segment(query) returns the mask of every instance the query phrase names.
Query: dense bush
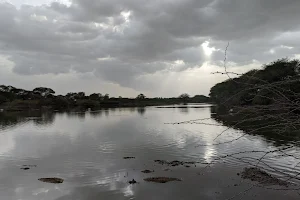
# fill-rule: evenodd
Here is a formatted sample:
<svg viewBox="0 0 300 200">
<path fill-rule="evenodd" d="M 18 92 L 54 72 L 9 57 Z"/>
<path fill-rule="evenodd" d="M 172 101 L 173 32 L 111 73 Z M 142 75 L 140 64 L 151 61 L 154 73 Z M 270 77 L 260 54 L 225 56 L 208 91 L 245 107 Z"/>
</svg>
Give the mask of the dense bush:
<svg viewBox="0 0 300 200">
<path fill-rule="evenodd" d="M 29 91 L 9 86 L 0 85 L 0 103 L 1 107 L 7 110 L 18 110 L 37 109 L 41 108 L 46 109 L 53 109 L 57 110 L 66 109 L 89 109 L 87 108 L 96 109 L 102 107 L 117 107 L 152 106 L 169 104 L 190 103 L 204 103 L 209 102 L 209 98 L 202 95 L 198 95 L 191 97 L 187 94 L 182 95 L 176 98 L 163 98 L 159 97 L 153 98 L 147 98 L 144 94 L 140 94 L 135 98 L 124 98 L 120 97 L 116 98 L 112 97 L 109 97 L 109 94 L 102 95 L 101 93 L 94 93 L 88 96 L 86 96 L 84 92 L 80 92 L 76 93 L 75 92 L 67 93 L 65 96 L 61 95 L 54 95 L 55 91 L 50 88 L 40 87 L 35 88 L 33 91 Z"/>
<path fill-rule="evenodd" d="M 299 72 L 300 60 L 295 60 L 281 59 L 264 66 L 262 70 L 252 70 L 244 74 L 237 78 L 233 78 L 217 84 L 211 88 L 210 92 L 210 96 L 213 101 L 219 104 L 223 104 L 227 106 L 238 105 L 268 105 L 282 101 L 290 101 L 297 100 L 300 96 L 300 87 Z"/>
</svg>

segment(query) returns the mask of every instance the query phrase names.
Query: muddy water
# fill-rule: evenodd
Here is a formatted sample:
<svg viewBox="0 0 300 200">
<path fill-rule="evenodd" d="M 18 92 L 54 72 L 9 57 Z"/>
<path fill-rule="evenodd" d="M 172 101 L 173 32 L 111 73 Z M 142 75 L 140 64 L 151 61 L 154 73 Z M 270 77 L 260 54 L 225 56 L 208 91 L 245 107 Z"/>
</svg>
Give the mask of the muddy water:
<svg viewBox="0 0 300 200">
<path fill-rule="evenodd" d="M 240 194 L 236 199 L 299 199 L 299 195 L 296 191 L 268 189 L 252 185 L 257 183 L 250 180 L 242 180 L 238 174 L 246 167 L 256 164 L 257 160 L 262 154 L 252 153 L 227 157 L 216 162 L 216 158 L 238 152 L 244 151 L 275 150 L 286 146 L 274 146 L 274 141 L 267 140 L 262 136 L 247 135 L 236 141 L 219 145 L 213 144 L 229 141 L 243 135 L 242 131 L 229 128 L 211 118 L 211 110 L 209 106 L 194 106 L 185 108 L 132 108 L 112 109 L 93 112 L 53 113 L 0 113 L 0 200 L 81 200 L 116 199 L 175 199 L 227 199 Z M 294 157 L 272 155 L 265 156 L 264 163 L 257 164 L 275 176 L 284 179 L 288 178 L 282 171 L 292 175 L 300 171 L 300 166 L 295 167 L 297 161 Z M 162 184 L 143 181 L 147 177 L 163 177 L 176 178 L 182 180 Z M 172 166 L 155 162 L 154 160 L 193 162 L 198 163 Z M 43 183 L 37 179 L 55 177 L 65 179 L 62 184 Z M 194 124 L 167 124 L 172 123 L 205 118 L 207 120 Z M 298 155 L 299 148 L 295 146 L 285 152 Z M 228 130 L 215 141 L 216 136 L 228 128 Z M 133 184 L 128 184 L 133 179 L 139 183 Z M 294 184 L 300 184 L 299 180 L 293 179 Z M 147 169 L 152 173 L 141 173 Z M 124 159 L 124 157 L 136 157 L 129 159 Z M 243 192 L 252 187 L 247 193 Z M 279 185 L 276 189 L 283 189 Z M 28 170 L 21 169 L 28 167 Z"/>
</svg>

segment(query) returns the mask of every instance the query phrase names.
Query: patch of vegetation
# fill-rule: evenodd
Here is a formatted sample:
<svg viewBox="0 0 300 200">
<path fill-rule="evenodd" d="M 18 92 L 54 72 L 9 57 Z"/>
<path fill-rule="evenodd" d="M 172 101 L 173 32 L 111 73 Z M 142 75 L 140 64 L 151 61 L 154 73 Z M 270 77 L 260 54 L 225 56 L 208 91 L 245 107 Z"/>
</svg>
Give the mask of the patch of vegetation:
<svg viewBox="0 0 300 200">
<path fill-rule="evenodd" d="M 60 178 L 42 178 L 38 179 L 39 181 L 47 183 L 60 184 L 64 182 L 64 180 Z"/>
<path fill-rule="evenodd" d="M 299 69 L 300 65 L 300 61 L 298 60 L 281 59 L 264 66 L 262 70 L 252 70 L 235 78 L 231 78 L 221 83 L 216 84 L 215 86 L 211 88 L 210 93 L 211 100 L 226 107 L 253 105 L 268 105 L 275 104 L 279 102 L 284 102 L 288 100 L 293 101 L 299 98 L 300 88 Z"/>
<path fill-rule="evenodd" d="M 82 110 L 91 109 L 95 110 L 100 108 L 127 107 L 137 107 L 154 106 L 175 104 L 186 103 L 206 103 L 210 102 L 209 98 L 205 96 L 201 95 L 197 95 L 193 97 L 189 97 L 189 95 L 185 94 L 178 96 L 180 97 L 166 98 L 158 97 L 152 98 L 148 98 L 143 94 L 139 94 L 136 98 L 110 97 L 109 94 L 102 95 L 101 93 L 94 93 L 88 96 L 83 92 L 76 92 L 68 93 L 65 95 L 55 95 L 55 91 L 51 88 L 41 87 L 36 88 L 31 91 L 17 88 L 10 86 L 0 85 L 0 109 L 11 111 L 33 110 L 40 109 L 51 109 L 58 110 L 75 109 Z"/>
<path fill-rule="evenodd" d="M 281 59 L 264 66 L 261 70 L 252 70 L 235 78 L 231 78 L 221 83 L 217 84 L 211 88 L 210 95 L 211 99 L 218 105 L 212 108 L 211 117 L 227 126 L 242 130 L 249 134 L 259 134 L 274 139 L 280 143 L 299 140 L 300 136 L 300 124 L 299 120 L 300 110 L 300 60 Z M 236 73 L 229 73 L 229 77 Z"/>
<path fill-rule="evenodd" d="M 139 183 L 134 179 L 131 180 L 127 183 L 131 184 L 134 184 Z"/>
<path fill-rule="evenodd" d="M 288 186 L 289 184 L 288 182 L 281 180 L 275 177 L 260 169 L 255 167 L 251 167 L 249 168 L 245 168 L 242 173 L 241 176 L 243 179 L 250 179 L 251 181 L 255 181 L 261 183 L 259 184 L 268 185 L 273 185 Z"/>
<path fill-rule="evenodd" d="M 123 157 L 123 159 L 135 159 L 135 157 Z"/>
<path fill-rule="evenodd" d="M 181 180 L 177 178 L 165 177 L 151 177 L 149 178 L 145 178 L 144 181 L 149 182 L 161 183 L 165 183 L 175 181 L 181 181 Z"/>
<path fill-rule="evenodd" d="M 144 173 L 153 173 L 155 171 L 153 170 L 144 170 L 140 172 Z"/>
<path fill-rule="evenodd" d="M 176 167 L 174 166 L 186 165 L 184 166 L 191 165 L 195 165 L 196 163 L 200 163 L 198 162 L 191 161 L 187 162 L 175 160 L 174 161 L 158 160 L 154 160 L 154 162 L 158 163 L 158 164 L 171 166 Z"/>
</svg>

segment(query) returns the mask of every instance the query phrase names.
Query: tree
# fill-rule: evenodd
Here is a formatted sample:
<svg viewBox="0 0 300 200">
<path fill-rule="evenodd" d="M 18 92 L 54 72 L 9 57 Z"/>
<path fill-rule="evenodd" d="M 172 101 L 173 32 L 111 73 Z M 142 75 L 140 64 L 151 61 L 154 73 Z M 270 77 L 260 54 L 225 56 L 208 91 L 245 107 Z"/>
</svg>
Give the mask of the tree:
<svg viewBox="0 0 300 200">
<path fill-rule="evenodd" d="M 216 84 L 210 91 L 210 96 L 212 100 L 218 104 L 226 100 L 226 104 L 222 103 L 228 107 L 244 105 L 269 105 L 281 102 L 283 97 L 286 101 L 288 98 L 291 102 L 297 99 L 300 92 L 299 75 L 299 71 L 300 61 L 297 60 L 280 59 L 269 64 L 264 66 L 262 70 L 252 70 L 244 74 L 233 74 L 236 75 L 241 75 L 237 78 L 231 78 L 221 83 Z"/>
<path fill-rule="evenodd" d="M 187 102 L 190 97 L 187 93 L 183 93 L 185 94 L 182 94 L 177 98 L 181 99 L 184 103 L 188 103 Z"/>
<path fill-rule="evenodd" d="M 191 97 L 186 93 L 182 94 L 178 97 L 181 99 L 187 99 Z"/>
<path fill-rule="evenodd" d="M 191 97 L 186 93 L 182 94 L 178 97 L 181 99 L 189 99 Z"/>
<path fill-rule="evenodd" d="M 68 99 L 61 95 L 58 96 L 52 100 L 53 106 L 56 109 L 64 109 L 68 107 L 71 103 L 71 101 L 68 101 Z"/>
<path fill-rule="evenodd" d="M 210 101 L 209 97 L 202 95 L 194 95 L 196 96 L 192 97 L 193 103 L 202 103 L 209 102 Z"/>
<path fill-rule="evenodd" d="M 77 97 L 79 99 L 84 99 L 85 97 L 85 93 L 83 92 L 78 92 Z"/>
<path fill-rule="evenodd" d="M 105 94 L 103 98 L 103 100 L 106 100 L 104 101 L 109 100 L 109 94 Z"/>
<path fill-rule="evenodd" d="M 73 99 L 74 100 L 76 95 L 78 94 L 76 93 L 75 93 L 69 92 L 71 93 L 67 93 L 66 96 L 68 99 Z"/>
<path fill-rule="evenodd" d="M 10 86 L 0 85 L 0 92 L 10 92 L 15 89 L 17 88 Z"/>
<path fill-rule="evenodd" d="M 0 95 L 0 104 L 1 104 L 7 101 L 7 100 L 4 96 Z"/>
<path fill-rule="evenodd" d="M 136 99 L 141 100 L 145 99 L 147 97 L 143 94 L 139 94 L 136 98 Z"/>
<path fill-rule="evenodd" d="M 89 99 L 97 101 L 101 100 L 102 96 L 102 94 L 100 93 L 94 93 L 90 95 L 89 98 Z"/>
<path fill-rule="evenodd" d="M 47 96 L 51 95 L 55 94 L 55 91 L 50 88 L 42 87 L 37 87 L 39 88 L 35 88 L 33 91 L 33 93 L 38 94 L 44 97 L 49 97 Z"/>
<path fill-rule="evenodd" d="M 84 99 L 85 97 L 85 93 L 84 92 L 81 92 L 77 93 L 67 93 L 66 96 L 67 98 L 75 100 L 80 99 Z"/>
</svg>

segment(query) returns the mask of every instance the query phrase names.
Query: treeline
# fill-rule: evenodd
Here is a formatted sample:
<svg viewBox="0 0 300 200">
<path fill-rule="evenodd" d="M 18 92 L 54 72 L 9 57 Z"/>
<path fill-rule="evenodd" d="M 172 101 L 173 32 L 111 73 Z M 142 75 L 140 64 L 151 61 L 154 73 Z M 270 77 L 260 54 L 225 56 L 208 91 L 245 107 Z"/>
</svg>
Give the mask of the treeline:
<svg viewBox="0 0 300 200">
<path fill-rule="evenodd" d="M 288 104 L 297 104 L 300 97 L 300 81 L 299 77 L 300 69 L 300 61 L 298 60 L 280 59 L 278 60 L 266 65 L 260 70 L 253 70 L 241 75 L 237 78 L 231 78 L 221 83 L 216 84 L 210 91 L 210 96 L 212 101 L 220 105 L 227 107 L 237 106 L 266 105 L 274 105 L 281 106 L 283 108 Z M 227 75 L 230 77 L 238 74 L 228 72 Z"/>
<path fill-rule="evenodd" d="M 241 75 L 237 78 L 231 78 L 221 83 L 217 84 L 211 89 L 210 94 L 211 99 L 218 105 L 212 108 L 211 117 L 227 126 L 242 130 L 249 134 L 257 134 L 262 135 L 269 139 L 276 141 L 280 144 L 285 142 L 298 141 L 300 138 L 300 86 L 300 60 L 280 59 L 264 66 L 261 70 L 253 70 Z M 228 76 L 237 75 L 233 73 L 227 73 Z"/>
<path fill-rule="evenodd" d="M 87 95 L 83 92 L 72 93 L 68 93 L 65 95 L 55 95 L 55 91 L 51 88 L 39 87 L 31 91 L 17 88 L 10 86 L 0 85 L 0 109 L 7 110 L 18 110 L 41 109 L 41 108 L 48 109 L 54 109 L 58 110 L 67 109 L 96 109 L 104 107 L 124 107 L 145 106 L 166 105 L 170 104 L 189 103 L 205 103 L 209 102 L 209 98 L 203 95 L 198 95 L 191 97 L 187 94 L 183 94 L 178 97 L 168 98 L 157 97 L 155 98 L 147 98 L 144 94 L 140 94 L 135 98 L 114 97 L 110 97 L 109 94 L 102 95 L 101 93 L 94 93 L 90 95 Z"/>
</svg>

